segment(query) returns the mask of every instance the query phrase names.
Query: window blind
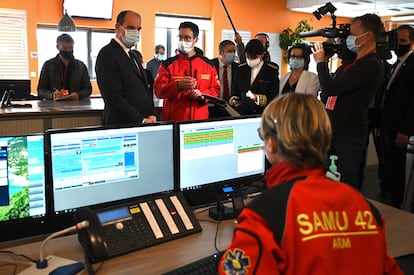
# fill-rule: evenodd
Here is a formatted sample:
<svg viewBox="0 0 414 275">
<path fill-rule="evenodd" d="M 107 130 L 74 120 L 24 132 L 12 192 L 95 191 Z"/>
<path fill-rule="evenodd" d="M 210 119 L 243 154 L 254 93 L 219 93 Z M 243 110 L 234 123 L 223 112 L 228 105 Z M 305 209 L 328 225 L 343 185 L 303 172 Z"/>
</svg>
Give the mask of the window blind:
<svg viewBox="0 0 414 275">
<path fill-rule="evenodd" d="M 29 72 L 27 38 L 27 22 L 26 11 L 20 10 L 4 9 L 0 9 L 0 79 L 29 79 Z"/>
</svg>

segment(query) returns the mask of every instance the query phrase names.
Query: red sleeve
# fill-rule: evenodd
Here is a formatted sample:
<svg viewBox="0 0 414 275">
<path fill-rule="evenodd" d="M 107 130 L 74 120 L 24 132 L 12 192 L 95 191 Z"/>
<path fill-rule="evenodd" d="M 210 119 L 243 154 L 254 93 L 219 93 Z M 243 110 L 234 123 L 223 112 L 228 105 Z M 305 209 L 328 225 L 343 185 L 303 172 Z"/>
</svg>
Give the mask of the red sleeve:
<svg viewBox="0 0 414 275">
<path fill-rule="evenodd" d="M 179 91 L 178 89 L 177 82 L 181 79 L 172 79 L 172 77 L 170 71 L 164 67 L 164 64 L 161 64 L 158 71 L 158 75 L 154 83 L 154 89 L 155 95 L 159 98 L 167 98 L 169 97 L 178 95 Z"/>
<path fill-rule="evenodd" d="M 252 210 L 245 208 L 239 216 L 238 221 L 238 225 L 235 230 L 231 244 L 223 254 L 220 260 L 218 269 L 220 274 L 280 274 L 281 267 L 283 266 L 285 257 L 282 250 L 274 240 L 274 236 L 263 219 Z"/>
</svg>

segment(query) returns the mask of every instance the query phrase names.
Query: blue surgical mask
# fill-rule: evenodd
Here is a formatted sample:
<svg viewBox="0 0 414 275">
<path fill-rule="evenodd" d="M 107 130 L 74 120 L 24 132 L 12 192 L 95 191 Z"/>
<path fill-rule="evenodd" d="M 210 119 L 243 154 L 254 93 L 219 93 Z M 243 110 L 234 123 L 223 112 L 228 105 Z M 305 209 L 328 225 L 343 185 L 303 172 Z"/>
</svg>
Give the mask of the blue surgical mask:
<svg viewBox="0 0 414 275">
<path fill-rule="evenodd" d="M 235 53 L 226 53 L 225 57 L 225 61 L 227 65 L 228 64 L 232 63 L 235 59 Z"/>
<path fill-rule="evenodd" d="M 140 33 L 138 30 L 132 29 L 125 29 L 125 35 L 122 40 L 126 47 L 129 48 L 133 47 L 140 39 Z"/>
<path fill-rule="evenodd" d="M 292 70 L 298 70 L 304 67 L 304 59 L 302 58 L 291 57 L 290 59 L 289 57 L 289 65 Z"/>
<path fill-rule="evenodd" d="M 356 44 L 356 39 L 357 39 L 362 36 L 366 34 L 367 32 L 364 33 L 358 36 L 350 35 L 349 34 L 346 40 L 346 44 L 348 49 L 353 52 L 358 53 L 359 50 L 362 45 L 363 44 L 357 45 Z"/>
<path fill-rule="evenodd" d="M 158 59 L 162 61 L 165 60 L 165 55 L 163 54 L 158 54 Z"/>
</svg>

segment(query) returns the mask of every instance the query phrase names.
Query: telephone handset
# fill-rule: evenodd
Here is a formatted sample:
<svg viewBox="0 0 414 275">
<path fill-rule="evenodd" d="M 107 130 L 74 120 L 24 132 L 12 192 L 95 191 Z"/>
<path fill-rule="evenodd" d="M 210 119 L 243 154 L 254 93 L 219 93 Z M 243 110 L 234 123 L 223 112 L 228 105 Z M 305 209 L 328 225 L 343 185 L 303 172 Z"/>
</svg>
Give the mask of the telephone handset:
<svg viewBox="0 0 414 275">
<path fill-rule="evenodd" d="M 79 241 L 84 248 L 86 254 L 91 261 L 94 262 L 108 258 L 110 256 L 108 253 L 107 244 L 104 235 L 104 228 L 101 224 L 97 216 L 90 208 L 86 207 L 77 210 L 75 214 L 75 219 L 80 220 L 85 219 L 89 221 L 89 227 L 79 231 L 78 236 Z"/>
</svg>

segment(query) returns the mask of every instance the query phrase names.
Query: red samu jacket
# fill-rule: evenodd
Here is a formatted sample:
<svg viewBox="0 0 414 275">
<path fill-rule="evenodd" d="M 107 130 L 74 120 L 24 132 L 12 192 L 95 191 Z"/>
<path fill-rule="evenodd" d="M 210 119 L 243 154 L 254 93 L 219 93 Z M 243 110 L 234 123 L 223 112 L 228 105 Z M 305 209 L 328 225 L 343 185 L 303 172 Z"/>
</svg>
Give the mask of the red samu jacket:
<svg viewBox="0 0 414 275">
<path fill-rule="evenodd" d="M 384 221 L 376 208 L 367 201 L 362 195 L 347 184 L 334 182 L 325 177 L 325 172 L 321 169 L 306 171 L 295 170 L 284 162 L 274 166 L 267 172 L 266 179 L 269 189 L 246 206 L 238 217 L 238 225 L 235 230 L 232 242 L 221 258 L 219 264 L 219 274 L 362 274 L 403 274 L 394 259 L 387 255 Z"/>
<path fill-rule="evenodd" d="M 179 92 L 177 84 L 184 76 L 191 76 L 197 79 L 197 87 L 203 94 L 207 94 L 217 98 L 220 93 L 220 86 L 215 67 L 210 63 L 208 59 L 200 55 L 196 55 L 190 58 L 183 54 L 178 55 L 170 58 L 163 62 L 160 67 L 154 85 L 154 92 L 157 97 L 163 99 L 163 108 L 162 115 L 163 120 L 172 121 L 188 120 L 209 119 L 208 107 L 205 100 L 198 100 L 189 97 L 191 90 L 186 90 Z"/>
</svg>

